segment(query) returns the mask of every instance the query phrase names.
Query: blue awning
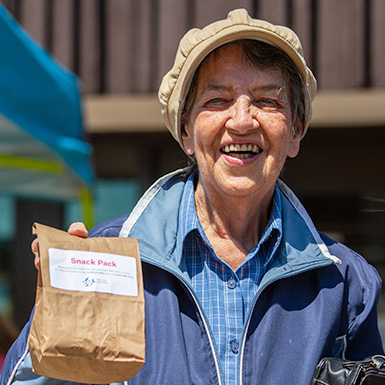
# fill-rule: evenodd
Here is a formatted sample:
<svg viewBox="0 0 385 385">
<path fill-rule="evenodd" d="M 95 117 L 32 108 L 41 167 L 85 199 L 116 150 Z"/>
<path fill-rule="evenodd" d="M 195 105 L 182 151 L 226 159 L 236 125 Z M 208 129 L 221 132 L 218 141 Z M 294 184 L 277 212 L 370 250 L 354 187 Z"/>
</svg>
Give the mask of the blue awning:
<svg viewBox="0 0 385 385">
<path fill-rule="evenodd" d="M 92 147 L 84 140 L 81 93 L 79 79 L 48 53 L 25 32 L 9 12 L 0 3 L 0 176 L 0 192 L 26 196 L 55 199 L 70 199 L 77 198 L 83 189 L 91 187 L 95 178 L 91 161 Z"/>
</svg>

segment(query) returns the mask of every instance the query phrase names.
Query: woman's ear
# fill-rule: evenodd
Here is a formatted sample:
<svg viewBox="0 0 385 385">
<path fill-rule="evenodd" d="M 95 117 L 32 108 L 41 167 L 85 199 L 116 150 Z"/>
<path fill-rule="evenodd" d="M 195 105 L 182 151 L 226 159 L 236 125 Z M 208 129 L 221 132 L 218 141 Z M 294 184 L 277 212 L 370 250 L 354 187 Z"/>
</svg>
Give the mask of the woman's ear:
<svg viewBox="0 0 385 385">
<path fill-rule="evenodd" d="M 289 141 L 288 152 L 288 157 L 293 158 L 297 156 L 299 152 L 300 148 L 300 143 L 302 139 L 303 128 L 303 124 L 297 122 L 296 126 L 293 126 L 291 132 Z"/>
<path fill-rule="evenodd" d="M 182 128 L 181 140 L 182 140 L 183 147 L 188 155 L 192 156 L 195 153 L 194 144 L 193 132 L 188 123 L 186 123 Z"/>
</svg>

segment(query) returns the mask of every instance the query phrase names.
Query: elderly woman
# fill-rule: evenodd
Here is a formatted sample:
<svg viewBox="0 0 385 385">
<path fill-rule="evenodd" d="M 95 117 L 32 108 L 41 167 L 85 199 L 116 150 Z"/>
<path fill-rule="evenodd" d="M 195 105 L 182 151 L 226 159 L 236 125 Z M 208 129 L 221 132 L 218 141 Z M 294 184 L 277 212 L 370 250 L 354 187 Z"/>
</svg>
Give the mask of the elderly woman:
<svg viewBox="0 0 385 385">
<path fill-rule="evenodd" d="M 90 236 L 128 236 L 138 238 L 143 268 L 146 309 L 146 363 L 129 384 L 262 384 L 309 385 L 318 360 L 325 356 L 360 359 L 383 351 L 377 325 L 376 305 L 380 282 L 375 270 L 358 254 L 318 233 L 304 209 L 291 191 L 278 179 L 287 157 L 295 157 L 308 127 L 316 82 L 303 57 L 300 42 L 292 30 L 250 18 L 245 10 L 234 10 L 228 17 L 201 30 L 191 30 L 181 41 L 173 69 L 164 77 L 159 94 L 166 125 L 193 161 L 193 166 L 162 178 L 148 190 L 130 215 L 101 224 L 90 232 Z M 35 384 L 59 384 L 63 382 L 37 376 L 32 371 L 26 342 L 29 324 L 8 356 L 2 383 L 20 383 L 28 379 Z M 71 234 L 85 236 L 87 231 L 78 223 L 69 229 Z M 36 241 L 33 246 L 38 256 Z"/>
</svg>

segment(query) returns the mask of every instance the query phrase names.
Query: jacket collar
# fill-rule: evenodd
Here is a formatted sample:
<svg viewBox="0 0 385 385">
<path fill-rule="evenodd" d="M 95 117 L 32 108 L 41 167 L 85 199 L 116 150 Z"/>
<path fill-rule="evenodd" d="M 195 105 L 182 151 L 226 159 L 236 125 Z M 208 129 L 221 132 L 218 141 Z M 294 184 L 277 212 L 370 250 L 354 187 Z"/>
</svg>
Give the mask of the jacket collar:
<svg viewBox="0 0 385 385">
<path fill-rule="evenodd" d="M 175 253 L 178 227 L 178 217 L 180 204 L 188 175 L 187 169 L 176 171 L 161 178 L 150 187 L 137 204 L 121 229 L 119 236 L 137 238 L 139 245 L 141 257 L 143 261 L 169 270 L 175 274 L 189 280 L 186 274 L 179 269 L 180 256 Z M 341 263 L 339 259 L 331 255 L 327 247 L 323 241 L 306 211 L 295 195 L 282 181 L 278 180 L 277 184 L 281 199 L 282 208 L 283 236 L 279 256 L 269 269 L 266 279 L 280 272 L 284 274 L 293 274 L 310 269 L 328 265 L 334 263 Z M 172 206 L 167 202 L 175 202 Z"/>
</svg>

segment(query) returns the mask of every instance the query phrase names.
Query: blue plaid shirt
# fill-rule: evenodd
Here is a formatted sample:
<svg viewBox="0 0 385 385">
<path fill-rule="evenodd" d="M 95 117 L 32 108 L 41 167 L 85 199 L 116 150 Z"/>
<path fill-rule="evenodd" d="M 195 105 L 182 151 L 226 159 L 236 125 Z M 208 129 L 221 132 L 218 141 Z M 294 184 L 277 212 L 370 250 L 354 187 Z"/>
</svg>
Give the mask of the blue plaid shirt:
<svg viewBox="0 0 385 385">
<path fill-rule="evenodd" d="M 282 235 L 281 204 L 279 195 L 275 192 L 271 217 L 258 245 L 248 254 L 241 266 L 234 272 L 229 265 L 216 255 L 201 225 L 196 212 L 194 197 L 194 175 L 191 175 L 187 182 L 179 215 L 179 230 L 177 244 L 179 255 L 182 255 L 181 266 L 184 266 L 191 279 L 192 285 L 212 332 L 216 346 L 226 385 L 237 384 L 238 357 L 242 340 L 242 333 L 260 282 L 268 266 L 274 257 L 281 241 Z"/>
</svg>

